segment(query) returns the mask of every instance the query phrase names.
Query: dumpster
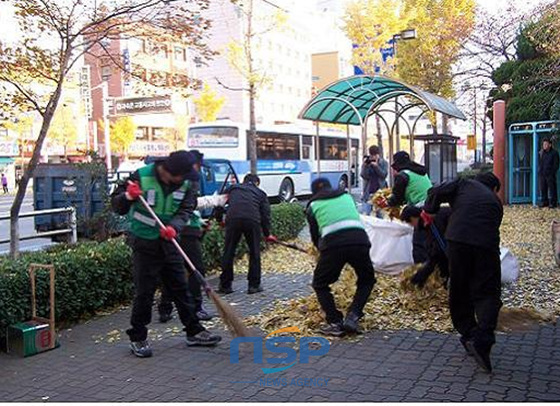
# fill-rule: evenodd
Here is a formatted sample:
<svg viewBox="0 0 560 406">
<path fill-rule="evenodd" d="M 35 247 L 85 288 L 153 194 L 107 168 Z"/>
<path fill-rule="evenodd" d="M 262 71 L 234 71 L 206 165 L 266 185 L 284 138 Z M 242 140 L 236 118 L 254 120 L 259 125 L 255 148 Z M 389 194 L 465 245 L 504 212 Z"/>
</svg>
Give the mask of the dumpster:
<svg viewBox="0 0 560 406">
<path fill-rule="evenodd" d="M 107 178 L 105 174 L 92 175 L 91 171 L 82 165 L 70 164 L 39 164 L 35 171 L 33 180 L 34 210 L 40 210 L 67 207 L 75 207 L 79 224 L 91 219 L 94 214 L 104 209 L 107 192 Z M 35 216 L 35 228 L 38 232 L 42 232 L 67 228 L 70 220 L 68 214 L 55 214 Z M 78 226 L 78 234 L 82 230 Z"/>
</svg>

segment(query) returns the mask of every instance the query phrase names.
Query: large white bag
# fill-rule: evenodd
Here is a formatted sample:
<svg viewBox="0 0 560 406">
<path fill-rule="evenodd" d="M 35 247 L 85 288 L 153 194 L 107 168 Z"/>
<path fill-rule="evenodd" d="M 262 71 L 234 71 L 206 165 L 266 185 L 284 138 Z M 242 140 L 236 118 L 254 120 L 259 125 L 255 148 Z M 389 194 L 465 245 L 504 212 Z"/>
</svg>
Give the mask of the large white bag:
<svg viewBox="0 0 560 406">
<path fill-rule="evenodd" d="M 370 216 L 361 216 L 362 221 L 368 234 L 371 245 L 370 255 L 375 271 L 393 275 L 399 274 L 408 267 L 414 264 L 412 253 L 412 244 L 413 228 L 401 222 L 380 219 Z"/>
<path fill-rule="evenodd" d="M 506 248 L 500 247 L 501 271 L 501 280 L 502 284 L 509 284 L 514 282 L 518 279 L 519 275 L 519 265 L 516 257 Z"/>
</svg>

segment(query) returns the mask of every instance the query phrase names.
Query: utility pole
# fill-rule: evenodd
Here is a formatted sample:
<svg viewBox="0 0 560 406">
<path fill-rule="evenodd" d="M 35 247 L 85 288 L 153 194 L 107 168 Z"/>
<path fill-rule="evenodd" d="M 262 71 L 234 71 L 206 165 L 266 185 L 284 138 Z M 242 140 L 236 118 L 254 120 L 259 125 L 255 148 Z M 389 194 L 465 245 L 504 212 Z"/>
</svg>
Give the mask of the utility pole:
<svg viewBox="0 0 560 406">
<path fill-rule="evenodd" d="M 477 138 L 477 89 L 473 87 L 474 101 L 474 137 L 476 142 L 475 155 L 475 164 L 476 164 L 478 160 L 477 159 L 478 143 Z"/>
<path fill-rule="evenodd" d="M 108 93 L 108 80 L 104 80 L 102 84 L 103 109 L 104 131 L 105 155 L 106 161 L 107 171 L 111 171 L 112 169 L 111 155 L 110 136 L 109 108 L 108 103 L 109 96 Z"/>
</svg>

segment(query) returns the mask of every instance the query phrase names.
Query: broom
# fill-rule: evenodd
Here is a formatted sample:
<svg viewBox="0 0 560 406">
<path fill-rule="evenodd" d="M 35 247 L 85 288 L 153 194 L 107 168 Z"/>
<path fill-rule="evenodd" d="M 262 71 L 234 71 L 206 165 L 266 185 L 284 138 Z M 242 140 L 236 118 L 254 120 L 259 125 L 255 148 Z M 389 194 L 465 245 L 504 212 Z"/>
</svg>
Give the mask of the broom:
<svg viewBox="0 0 560 406">
<path fill-rule="evenodd" d="M 273 242 L 276 244 L 302 252 L 307 253 L 309 252 L 304 248 L 294 243 L 290 243 L 278 240 Z"/>
<path fill-rule="evenodd" d="M 176 239 L 171 240 L 173 244 L 184 259 L 199 282 L 205 291 L 207 295 L 215 305 L 222 320 L 233 335 L 237 337 L 247 337 L 251 335 L 241 319 L 236 313 L 232 306 L 231 306 L 220 297 L 211 287 L 180 246 Z M 157 223 L 160 228 L 165 228 L 165 226 L 158 217 L 146 201 L 143 196 L 139 196 L 140 201 Z M 187 275 L 189 275 L 189 271 L 187 270 Z"/>
<path fill-rule="evenodd" d="M 544 323 L 555 323 L 555 319 L 551 315 L 547 315 L 535 309 L 527 308 L 512 308 L 502 307 L 499 313 L 497 329 L 504 332 L 526 331 L 539 324 Z M 430 224 L 430 229 L 443 252 L 446 253 L 446 244 L 437 228 L 434 224 Z"/>
</svg>

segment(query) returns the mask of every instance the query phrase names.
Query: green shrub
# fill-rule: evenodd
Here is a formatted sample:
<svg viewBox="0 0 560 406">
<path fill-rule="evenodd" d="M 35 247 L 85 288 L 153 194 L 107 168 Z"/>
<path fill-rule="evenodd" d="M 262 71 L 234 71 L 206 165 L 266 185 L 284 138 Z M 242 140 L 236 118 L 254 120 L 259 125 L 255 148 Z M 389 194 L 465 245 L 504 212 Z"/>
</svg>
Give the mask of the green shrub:
<svg viewBox="0 0 560 406">
<path fill-rule="evenodd" d="M 56 314 L 57 322 L 76 322 L 101 310 L 130 301 L 133 292 L 131 251 L 124 238 L 115 238 L 101 243 L 93 242 L 80 243 L 74 246 L 64 245 L 57 245 L 43 251 L 23 253 L 18 260 L 12 260 L 7 257 L 0 257 L 0 342 L 4 343 L 6 327 L 14 323 L 27 320 L 31 317 L 30 286 L 28 271 L 29 263 L 54 264 L 56 272 Z M 282 240 L 296 238 L 306 222 L 303 209 L 299 204 L 280 204 L 272 207 L 272 232 Z M 203 255 L 208 269 L 219 267 L 224 245 L 224 231 L 217 224 L 206 235 L 203 242 Z M 39 271 L 37 275 L 37 294 L 38 314 L 46 317 L 48 310 L 48 271 Z M 246 244 L 239 244 L 239 254 L 246 252 Z"/>
<path fill-rule="evenodd" d="M 28 272 L 29 263 L 54 264 L 56 272 L 56 319 L 61 322 L 74 322 L 91 315 L 102 309 L 122 303 L 130 299 L 132 292 L 131 261 L 131 252 L 122 237 L 101 243 L 89 242 L 72 246 L 60 245 L 44 251 L 25 253 L 17 260 L 11 260 L 6 257 L 0 258 L 0 338 L 5 335 L 6 327 L 13 323 L 30 319 L 31 314 L 30 295 L 30 284 Z M 48 271 L 44 270 L 37 273 L 37 302 L 39 315 L 47 316 L 48 307 Z"/>
</svg>

